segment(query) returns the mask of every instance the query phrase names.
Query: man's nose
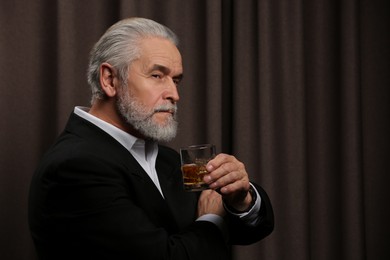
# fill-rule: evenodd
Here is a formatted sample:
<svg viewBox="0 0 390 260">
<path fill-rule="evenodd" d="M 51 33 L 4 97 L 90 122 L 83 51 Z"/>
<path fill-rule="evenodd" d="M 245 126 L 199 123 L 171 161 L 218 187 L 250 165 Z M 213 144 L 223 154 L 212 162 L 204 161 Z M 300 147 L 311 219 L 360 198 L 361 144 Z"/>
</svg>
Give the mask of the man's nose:
<svg viewBox="0 0 390 260">
<path fill-rule="evenodd" d="M 179 95 L 178 91 L 177 86 L 173 79 L 170 79 L 168 84 L 167 82 L 167 87 L 165 92 L 164 94 L 164 98 L 167 99 L 171 100 L 174 103 L 178 102 L 180 98 Z"/>
</svg>

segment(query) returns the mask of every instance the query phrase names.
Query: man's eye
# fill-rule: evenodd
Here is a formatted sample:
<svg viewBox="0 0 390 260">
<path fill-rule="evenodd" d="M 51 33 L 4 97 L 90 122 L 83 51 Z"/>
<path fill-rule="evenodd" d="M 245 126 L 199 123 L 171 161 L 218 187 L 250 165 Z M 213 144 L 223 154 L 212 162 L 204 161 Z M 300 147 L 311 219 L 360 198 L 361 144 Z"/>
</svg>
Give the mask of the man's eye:
<svg viewBox="0 0 390 260">
<path fill-rule="evenodd" d="M 174 84 L 177 86 L 180 84 L 180 79 L 173 79 Z"/>
<path fill-rule="evenodd" d="M 157 74 L 152 74 L 152 77 L 155 78 L 159 79 L 162 78 L 161 75 Z"/>
</svg>

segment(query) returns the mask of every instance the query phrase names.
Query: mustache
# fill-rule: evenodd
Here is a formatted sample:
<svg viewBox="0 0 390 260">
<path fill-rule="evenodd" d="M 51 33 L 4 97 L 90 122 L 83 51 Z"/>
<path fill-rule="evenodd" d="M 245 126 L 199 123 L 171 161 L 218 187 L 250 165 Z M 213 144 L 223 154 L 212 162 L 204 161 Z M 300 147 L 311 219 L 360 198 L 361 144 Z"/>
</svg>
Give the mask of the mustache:
<svg viewBox="0 0 390 260">
<path fill-rule="evenodd" d="M 162 104 L 164 105 L 160 105 L 156 107 L 155 106 L 153 113 L 162 112 L 167 112 L 172 114 L 176 114 L 177 110 L 177 105 L 175 104 Z"/>
</svg>

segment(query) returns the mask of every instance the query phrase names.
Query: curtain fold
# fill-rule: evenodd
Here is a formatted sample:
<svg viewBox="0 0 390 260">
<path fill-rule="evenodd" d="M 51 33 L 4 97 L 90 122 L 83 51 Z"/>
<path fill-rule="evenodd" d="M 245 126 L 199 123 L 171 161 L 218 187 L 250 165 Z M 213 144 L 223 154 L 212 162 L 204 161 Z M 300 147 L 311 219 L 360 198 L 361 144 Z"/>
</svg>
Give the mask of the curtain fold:
<svg viewBox="0 0 390 260">
<path fill-rule="evenodd" d="M 151 0 L 57 1 L 45 0 L 29 1 L 16 0 L 0 2 L 0 77 L 1 81 L 0 124 L 0 259 L 36 259 L 27 223 L 27 199 L 29 182 L 39 159 L 62 129 L 73 107 L 77 105 L 89 106 L 90 96 L 86 76 L 89 51 L 94 43 L 109 26 L 121 18 L 136 16 L 151 18 L 166 25 L 178 34 L 184 65 L 184 78 L 179 90 L 179 135 L 169 145 L 175 148 L 196 143 L 215 143 L 219 152 L 231 153 L 244 162 L 251 179 L 262 185 L 269 194 L 275 210 L 275 231 L 264 240 L 253 245 L 233 247 L 235 260 L 264 259 L 373 259 L 388 259 L 389 223 L 389 157 L 390 79 L 389 2 L 385 0 L 346 0 L 338 1 L 314 0 L 273 1 L 269 0 Z"/>
</svg>

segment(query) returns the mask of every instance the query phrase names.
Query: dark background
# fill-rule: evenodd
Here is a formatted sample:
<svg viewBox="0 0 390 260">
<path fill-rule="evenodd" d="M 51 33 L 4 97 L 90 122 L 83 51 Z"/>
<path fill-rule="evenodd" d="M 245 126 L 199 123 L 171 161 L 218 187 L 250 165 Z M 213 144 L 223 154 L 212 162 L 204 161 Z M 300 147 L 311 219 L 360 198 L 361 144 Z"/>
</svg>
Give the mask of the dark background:
<svg viewBox="0 0 390 260">
<path fill-rule="evenodd" d="M 27 200 L 30 179 L 39 159 L 61 130 L 75 105 L 89 106 L 89 90 L 85 75 L 89 51 L 92 45 L 111 24 L 122 18 L 136 16 L 151 18 L 172 28 L 181 39 L 180 47 L 184 60 L 185 77 L 180 90 L 181 100 L 179 104 L 180 129 L 178 137 L 170 145 L 175 148 L 194 143 L 216 143 L 219 152 L 232 153 L 245 163 L 251 178 L 263 186 L 268 192 L 274 205 L 276 225 L 274 233 L 264 240 L 251 246 L 234 248 L 235 260 L 268 259 L 371 259 L 390 259 L 389 240 L 389 181 L 390 111 L 389 46 L 390 12 L 388 0 L 239 0 L 126 0 L 120 1 L 40 0 L 32 1 L 0 1 L 0 259 L 36 259 L 27 223 Z"/>
</svg>

